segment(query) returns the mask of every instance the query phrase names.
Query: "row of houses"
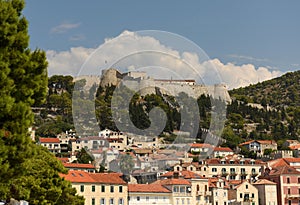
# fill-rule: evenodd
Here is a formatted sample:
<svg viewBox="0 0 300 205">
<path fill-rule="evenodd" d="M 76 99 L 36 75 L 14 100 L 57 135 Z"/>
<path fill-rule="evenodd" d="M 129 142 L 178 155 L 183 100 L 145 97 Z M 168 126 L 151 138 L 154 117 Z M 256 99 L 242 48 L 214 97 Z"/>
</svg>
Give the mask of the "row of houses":
<svg viewBox="0 0 300 205">
<path fill-rule="evenodd" d="M 269 205 L 267 204 L 278 205 L 276 196 L 277 190 L 276 183 L 265 179 L 261 179 L 253 183 L 247 180 L 241 181 L 228 181 L 221 177 L 216 177 L 210 178 L 201 176 L 190 171 L 172 172 L 168 172 L 152 183 L 148 184 L 134 184 L 126 180 L 121 174 L 115 173 L 90 173 L 82 171 L 70 171 L 67 175 L 60 175 L 67 180 L 71 181 L 73 187 L 76 188 L 78 194 L 84 196 L 86 205 L 115 205 L 121 205 L 125 204 L 136 205 L 140 204 L 181 205 L 218 205 L 241 204 L 256 204 Z"/>
<path fill-rule="evenodd" d="M 195 204 L 210 205 L 249 204 L 253 205 L 257 204 L 262 205 L 288 205 L 299 204 L 300 200 L 300 158 L 280 158 L 266 163 L 260 173 L 255 178 L 245 179 L 229 179 L 221 175 L 210 175 L 206 176 L 199 174 L 201 172 L 188 170 L 190 166 L 181 165 L 179 172 L 177 169 L 179 165 L 174 166 L 174 171 L 169 171 L 162 174 L 155 180 L 149 183 L 139 184 L 137 180 L 133 180 L 134 178 L 124 176 L 120 173 L 90 173 L 86 171 L 72 170 L 71 168 L 67 175 L 60 175 L 70 181 L 77 190 L 78 194 L 84 196 L 86 200 L 85 204 L 163 204 L 173 204 L 180 205 Z M 213 165 L 207 162 L 208 167 L 211 171 L 214 169 Z M 255 164 L 249 164 L 250 169 L 255 168 Z"/>
</svg>

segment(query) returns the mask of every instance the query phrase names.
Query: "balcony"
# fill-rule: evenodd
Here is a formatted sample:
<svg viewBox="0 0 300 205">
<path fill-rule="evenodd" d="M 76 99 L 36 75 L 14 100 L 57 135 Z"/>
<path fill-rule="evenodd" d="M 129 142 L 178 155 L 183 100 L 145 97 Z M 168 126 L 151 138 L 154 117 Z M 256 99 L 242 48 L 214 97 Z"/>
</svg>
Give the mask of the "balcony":
<svg viewBox="0 0 300 205">
<path fill-rule="evenodd" d="M 254 171 L 256 172 L 251 172 L 251 176 L 255 177 L 256 176 L 258 175 L 258 172 Z"/>
<path fill-rule="evenodd" d="M 212 194 L 212 192 L 210 191 L 206 191 L 205 194 L 207 196 L 211 196 Z"/>
<path fill-rule="evenodd" d="M 300 194 L 287 194 L 286 197 L 288 199 L 300 199 Z"/>
<path fill-rule="evenodd" d="M 235 176 L 238 174 L 234 171 L 230 171 L 230 175 Z"/>
<path fill-rule="evenodd" d="M 247 172 L 243 171 L 239 174 L 242 176 L 247 176 L 248 175 Z"/>
<path fill-rule="evenodd" d="M 221 175 L 222 177 L 226 177 L 228 174 L 228 172 L 224 171 L 222 171 Z"/>
</svg>

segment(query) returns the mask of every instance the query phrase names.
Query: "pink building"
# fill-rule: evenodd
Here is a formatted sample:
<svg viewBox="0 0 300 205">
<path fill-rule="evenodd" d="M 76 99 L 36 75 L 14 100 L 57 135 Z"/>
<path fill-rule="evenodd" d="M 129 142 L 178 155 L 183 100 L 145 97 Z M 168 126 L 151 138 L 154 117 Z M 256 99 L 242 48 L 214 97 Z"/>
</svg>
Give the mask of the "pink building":
<svg viewBox="0 0 300 205">
<path fill-rule="evenodd" d="M 264 177 L 265 178 L 276 183 L 277 185 L 277 197 L 278 205 L 299 205 L 300 199 L 300 172 L 298 171 L 294 168 L 288 165 L 284 165 L 282 166 L 278 166 L 274 167 L 271 169 L 266 169 Z"/>
</svg>

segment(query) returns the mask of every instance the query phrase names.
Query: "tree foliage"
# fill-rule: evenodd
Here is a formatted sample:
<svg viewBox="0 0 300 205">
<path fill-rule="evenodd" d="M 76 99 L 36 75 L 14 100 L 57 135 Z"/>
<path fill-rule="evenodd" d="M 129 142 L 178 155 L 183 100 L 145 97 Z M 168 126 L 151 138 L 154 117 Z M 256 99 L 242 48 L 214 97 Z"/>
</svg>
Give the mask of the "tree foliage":
<svg viewBox="0 0 300 205">
<path fill-rule="evenodd" d="M 24 6 L 24 0 L 0 0 L 0 88 L 0 108 L 1 106 L 0 118 L 0 198 L 9 201 L 11 197 L 19 200 L 23 199 L 28 201 L 32 204 L 65 204 L 65 199 L 69 199 L 68 204 L 83 204 L 84 202 L 81 197 L 77 197 L 75 190 L 71 188 L 70 184 L 59 177 L 59 172 L 67 172 L 58 161 L 47 151 L 34 144 L 29 137 L 28 133 L 28 129 L 33 123 L 33 114 L 31 110 L 31 106 L 41 105 L 45 100 L 47 88 L 47 65 L 45 52 L 38 50 L 31 51 L 28 47 L 29 38 L 27 29 L 28 23 L 22 13 Z"/>
</svg>

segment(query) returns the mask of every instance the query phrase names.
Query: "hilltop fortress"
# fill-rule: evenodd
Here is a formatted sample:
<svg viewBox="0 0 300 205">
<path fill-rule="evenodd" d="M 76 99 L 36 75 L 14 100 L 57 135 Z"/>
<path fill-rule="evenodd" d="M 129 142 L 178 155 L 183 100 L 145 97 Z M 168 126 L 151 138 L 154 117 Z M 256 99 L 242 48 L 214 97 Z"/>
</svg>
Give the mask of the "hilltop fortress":
<svg viewBox="0 0 300 205">
<path fill-rule="evenodd" d="M 219 98 L 224 100 L 228 102 L 232 101 L 227 90 L 226 85 L 222 84 L 208 85 L 204 85 L 196 84 L 195 80 L 191 79 L 182 80 L 166 79 L 154 79 L 148 76 L 146 72 L 132 71 L 124 73 L 119 72 L 117 69 L 111 68 L 102 71 L 102 76 L 100 82 L 100 87 L 105 87 L 111 85 L 119 86 L 119 84 L 124 85 L 132 90 L 137 91 L 140 95 L 144 96 L 148 94 L 156 94 L 165 95 L 178 96 L 179 93 L 183 92 L 187 94 L 192 97 L 197 98 L 203 94 L 208 95 L 214 98 Z"/>
</svg>

